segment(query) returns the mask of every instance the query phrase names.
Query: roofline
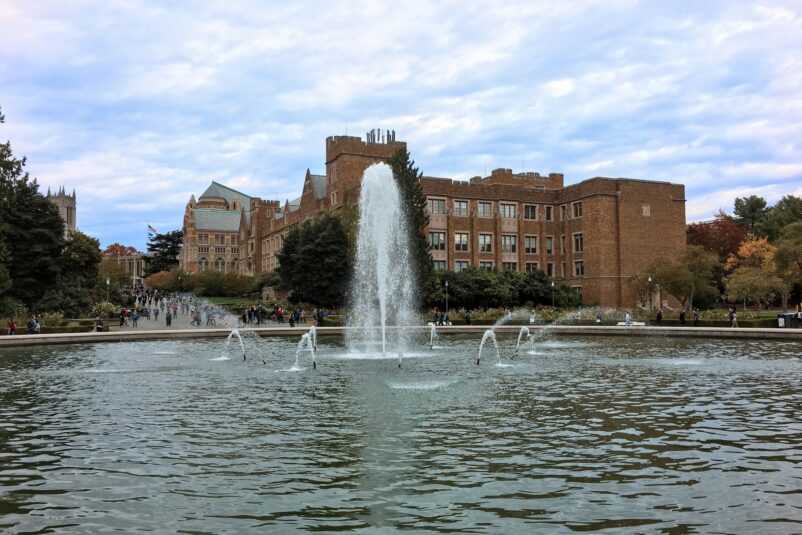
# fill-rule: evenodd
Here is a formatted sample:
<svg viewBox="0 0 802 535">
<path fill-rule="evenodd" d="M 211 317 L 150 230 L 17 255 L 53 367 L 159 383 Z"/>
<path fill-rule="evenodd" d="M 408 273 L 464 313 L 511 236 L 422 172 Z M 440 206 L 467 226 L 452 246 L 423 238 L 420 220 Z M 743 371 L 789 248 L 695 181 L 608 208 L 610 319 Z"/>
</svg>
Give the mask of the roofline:
<svg viewBox="0 0 802 535">
<path fill-rule="evenodd" d="M 250 199 L 254 198 L 250 196 L 232 188 L 214 180 L 211 180 L 212 184 L 215 184 L 226 189 L 243 196 L 249 199 Z"/>
</svg>

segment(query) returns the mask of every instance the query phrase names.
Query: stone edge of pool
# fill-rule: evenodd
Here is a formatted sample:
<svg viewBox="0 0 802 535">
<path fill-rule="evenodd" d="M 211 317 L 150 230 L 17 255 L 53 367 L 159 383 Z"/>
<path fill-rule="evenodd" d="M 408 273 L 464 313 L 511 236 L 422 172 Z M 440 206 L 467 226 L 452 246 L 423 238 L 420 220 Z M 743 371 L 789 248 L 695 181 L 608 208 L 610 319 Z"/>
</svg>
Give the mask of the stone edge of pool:
<svg viewBox="0 0 802 535">
<path fill-rule="evenodd" d="M 676 337 L 747 339 L 802 340 L 802 329 L 784 328 L 725 328 L 685 327 L 619 326 L 568 326 L 556 325 L 547 327 L 550 334 L 563 335 L 663 336 Z M 226 338 L 232 330 L 225 328 L 210 329 L 135 330 L 123 331 L 26 335 L 0 336 L 0 349 L 30 346 L 158 340 L 211 338 Z M 304 327 L 268 327 L 248 329 L 262 336 L 273 336 L 280 337 L 299 336 L 308 330 Z M 438 334 L 481 334 L 491 326 L 453 326 L 438 328 Z M 322 327 L 317 330 L 319 336 L 332 335 L 341 335 L 349 329 L 345 327 Z M 496 333 L 517 334 L 522 326 L 518 325 L 495 326 Z M 430 326 L 412 327 L 422 333 L 429 333 Z M 544 326 L 535 326 L 538 330 Z"/>
</svg>

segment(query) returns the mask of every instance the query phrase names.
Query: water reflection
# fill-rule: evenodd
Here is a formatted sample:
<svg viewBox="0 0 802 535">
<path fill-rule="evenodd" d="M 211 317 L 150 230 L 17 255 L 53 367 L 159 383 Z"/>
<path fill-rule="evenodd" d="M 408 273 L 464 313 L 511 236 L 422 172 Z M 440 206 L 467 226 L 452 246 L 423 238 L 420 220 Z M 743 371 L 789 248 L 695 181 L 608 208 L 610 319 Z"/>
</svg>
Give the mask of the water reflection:
<svg viewBox="0 0 802 535">
<path fill-rule="evenodd" d="M 265 339 L 249 360 L 212 361 L 222 346 L 214 341 L 156 342 L 5 352 L 0 360 L 0 528 L 22 531 L 82 532 L 112 530 L 231 532 L 299 529 L 311 531 L 412 529 L 449 532 L 612 531 L 629 532 L 799 532 L 802 447 L 800 345 L 791 343 L 620 339 L 551 339 L 513 361 L 515 367 L 498 368 L 488 361 L 475 366 L 476 339 L 441 337 L 439 347 L 397 367 L 395 361 L 342 359 L 343 345 L 334 339 L 319 341 L 318 370 L 284 373 L 294 358 L 295 342 Z M 501 339 L 502 361 L 509 357 L 516 340 Z"/>
</svg>

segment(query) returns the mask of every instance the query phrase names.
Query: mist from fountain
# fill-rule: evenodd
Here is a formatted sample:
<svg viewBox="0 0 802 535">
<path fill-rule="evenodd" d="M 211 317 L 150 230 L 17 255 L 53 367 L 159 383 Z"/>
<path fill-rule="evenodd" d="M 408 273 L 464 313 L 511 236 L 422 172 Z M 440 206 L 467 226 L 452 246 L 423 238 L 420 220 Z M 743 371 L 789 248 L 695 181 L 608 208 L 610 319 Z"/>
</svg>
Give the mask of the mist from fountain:
<svg viewBox="0 0 802 535">
<path fill-rule="evenodd" d="M 389 342 L 394 343 L 400 356 L 406 347 L 411 326 L 415 319 L 415 291 L 411 266 L 410 235 L 398 188 L 390 167 L 385 164 L 374 164 L 364 172 L 360 193 L 360 215 L 357 242 L 356 260 L 351 288 L 351 314 L 347 339 L 350 352 L 378 352 L 386 356 Z"/>
</svg>

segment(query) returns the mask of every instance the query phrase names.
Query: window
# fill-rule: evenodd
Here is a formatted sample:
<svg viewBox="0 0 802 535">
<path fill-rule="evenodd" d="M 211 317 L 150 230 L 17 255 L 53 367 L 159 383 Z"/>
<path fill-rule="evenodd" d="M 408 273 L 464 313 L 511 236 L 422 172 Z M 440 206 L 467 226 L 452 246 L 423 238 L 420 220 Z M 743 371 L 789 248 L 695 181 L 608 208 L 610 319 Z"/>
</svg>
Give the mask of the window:
<svg viewBox="0 0 802 535">
<path fill-rule="evenodd" d="M 209 246 L 199 246 L 198 248 L 198 252 L 201 253 L 209 253 Z"/>
<path fill-rule="evenodd" d="M 563 262 L 561 264 L 561 277 L 566 277 L 566 264 L 567 263 Z"/>
<path fill-rule="evenodd" d="M 468 233 L 455 233 L 454 235 L 455 251 L 468 251 Z"/>
<path fill-rule="evenodd" d="M 517 236 L 513 235 L 502 235 L 501 243 L 502 247 L 502 252 L 507 253 L 515 253 L 517 250 Z"/>
<path fill-rule="evenodd" d="M 527 254 L 537 254 L 538 238 L 537 236 L 525 236 L 524 241 L 524 252 Z"/>
<path fill-rule="evenodd" d="M 445 232 L 429 232 L 429 242 L 431 250 L 445 250 Z"/>
<path fill-rule="evenodd" d="M 249 253 L 253 253 L 255 248 L 255 243 L 252 241 L 250 241 L 249 244 Z"/>
<path fill-rule="evenodd" d="M 583 233 L 577 233 L 573 235 L 573 250 L 575 253 L 583 251 Z"/>
<path fill-rule="evenodd" d="M 226 252 L 226 248 L 224 247 L 215 247 L 214 250 L 215 253 L 220 254 L 225 254 Z"/>
<path fill-rule="evenodd" d="M 502 218 L 513 219 L 516 217 L 516 204 L 500 203 L 500 215 Z"/>
<path fill-rule="evenodd" d="M 531 220 L 537 220 L 537 205 L 524 205 L 524 219 Z"/>
<path fill-rule="evenodd" d="M 479 264 L 479 268 L 480 270 L 491 271 L 494 269 L 493 262 L 491 261 L 480 261 Z"/>
<path fill-rule="evenodd" d="M 549 262 L 548 264 L 547 262 L 547 268 L 546 272 L 547 276 L 552 277 L 554 276 L 554 267 L 553 263 Z"/>
<path fill-rule="evenodd" d="M 515 262 L 503 262 L 502 265 L 502 269 L 505 271 L 517 271 L 517 263 Z"/>
<path fill-rule="evenodd" d="M 545 220 L 548 221 L 553 221 L 553 207 L 551 206 L 546 206 L 545 209 Z"/>
<path fill-rule="evenodd" d="M 446 214 L 446 204 L 444 199 L 428 199 L 427 203 L 428 205 L 428 210 L 430 214 Z"/>
<path fill-rule="evenodd" d="M 239 250 L 239 248 L 237 247 L 230 247 L 229 250 L 230 253 L 233 254 L 238 254 Z"/>
<path fill-rule="evenodd" d="M 488 253 L 492 252 L 492 234 L 479 234 L 479 251 L 482 252 Z"/>
<path fill-rule="evenodd" d="M 642 206 L 642 215 L 645 217 L 650 217 L 650 206 L 651 205 L 645 204 L 643 205 Z"/>
<path fill-rule="evenodd" d="M 549 255 L 553 254 L 553 237 L 551 236 L 547 236 L 546 239 L 546 245 L 545 243 L 546 250 L 546 254 L 550 254 Z"/>
<path fill-rule="evenodd" d="M 572 204 L 573 212 L 573 218 L 577 218 L 582 217 L 582 202 L 575 202 Z"/>
<path fill-rule="evenodd" d="M 565 235 L 561 235 L 560 238 L 560 253 L 564 255 L 566 252 L 566 244 Z"/>
<path fill-rule="evenodd" d="M 566 209 L 566 205 L 560 205 L 560 219 L 561 221 L 566 219 L 567 210 Z"/>
<path fill-rule="evenodd" d="M 454 271 L 456 272 L 460 272 L 461 271 L 469 268 L 469 262 L 467 261 L 462 260 L 459 260 L 455 261 Z"/>
<path fill-rule="evenodd" d="M 208 245 L 209 243 L 209 235 L 207 234 L 200 234 L 198 237 L 198 242 L 199 244 Z"/>
<path fill-rule="evenodd" d="M 237 264 L 237 260 L 235 259 L 236 260 L 232 260 L 230 266 L 231 264 L 231 271 L 233 272 L 237 272 L 238 265 Z"/>
<path fill-rule="evenodd" d="M 492 202 L 478 202 L 478 213 L 479 217 L 489 218 L 493 216 L 492 211 Z"/>
<path fill-rule="evenodd" d="M 462 200 L 455 200 L 454 202 L 453 215 L 458 216 L 468 216 L 468 201 Z"/>
<path fill-rule="evenodd" d="M 577 276 L 584 276 L 584 265 L 583 261 L 575 261 L 574 264 L 574 275 Z"/>
<path fill-rule="evenodd" d="M 237 245 L 237 241 L 238 237 L 236 235 L 232 235 L 230 238 L 230 245 Z"/>
<path fill-rule="evenodd" d="M 538 270 L 539 266 L 537 262 L 526 262 L 525 265 L 525 271 L 528 272 L 534 272 Z"/>
<path fill-rule="evenodd" d="M 215 270 L 219 272 L 225 272 L 225 263 L 226 265 L 225 259 L 221 258 L 217 258 L 215 262 Z"/>
<path fill-rule="evenodd" d="M 209 263 L 207 258 L 200 258 L 198 261 L 198 271 L 201 272 L 208 270 Z"/>
<path fill-rule="evenodd" d="M 436 271 L 443 271 L 446 269 L 445 262 L 446 261 L 437 260 L 433 261 L 434 269 Z"/>
<path fill-rule="evenodd" d="M 215 234 L 214 239 L 214 244 L 217 245 L 225 245 L 225 235 L 221 234 Z"/>
</svg>

